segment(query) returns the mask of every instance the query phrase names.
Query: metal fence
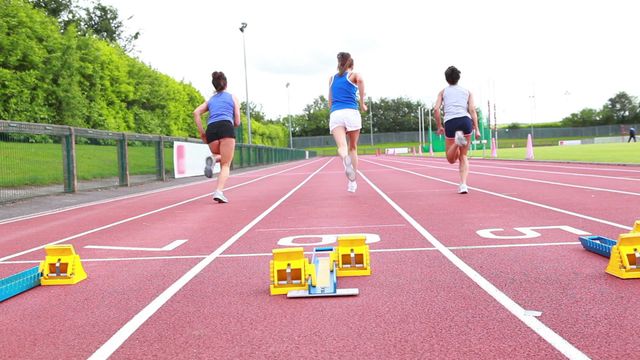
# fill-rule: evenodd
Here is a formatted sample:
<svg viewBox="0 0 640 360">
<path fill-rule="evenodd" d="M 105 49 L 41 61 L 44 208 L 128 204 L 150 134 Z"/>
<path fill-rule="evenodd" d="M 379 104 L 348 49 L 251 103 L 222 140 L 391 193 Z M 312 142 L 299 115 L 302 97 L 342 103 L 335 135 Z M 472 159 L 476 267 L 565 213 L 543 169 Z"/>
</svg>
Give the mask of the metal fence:
<svg viewBox="0 0 640 360">
<path fill-rule="evenodd" d="M 639 130 L 638 124 L 626 124 L 624 125 L 609 125 L 582 127 L 570 127 L 532 128 L 507 129 L 505 128 L 498 129 L 498 139 L 527 139 L 527 137 L 533 130 L 533 135 L 534 139 L 568 138 L 591 138 L 620 136 L 622 138 L 628 135 L 628 131 L 629 127 L 634 127 Z M 419 133 L 417 130 L 412 132 L 382 133 L 374 133 L 373 136 L 369 133 L 361 133 L 358 144 L 363 145 L 392 143 L 419 142 Z M 299 137 L 293 138 L 293 144 L 295 148 L 335 147 L 335 142 L 332 136 L 329 135 L 325 136 Z"/>
<path fill-rule="evenodd" d="M 174 141 L 201 143 L 201 139 L 127 133 L 62 126 L 0 120 L 0 204 L 30 197 L 64 192 L 69 193 L 86 190 L 117 186 L 128 186 L 153 181 L 166 181 L 173 178 L 173 147 Z M 249 167 L 303 159 L 316 156 L 316 153 L 298 149 L 278 148 L 258 145 L 236 144 L 236 151 L 232 165 L 233 169 Z"/>
</svg>

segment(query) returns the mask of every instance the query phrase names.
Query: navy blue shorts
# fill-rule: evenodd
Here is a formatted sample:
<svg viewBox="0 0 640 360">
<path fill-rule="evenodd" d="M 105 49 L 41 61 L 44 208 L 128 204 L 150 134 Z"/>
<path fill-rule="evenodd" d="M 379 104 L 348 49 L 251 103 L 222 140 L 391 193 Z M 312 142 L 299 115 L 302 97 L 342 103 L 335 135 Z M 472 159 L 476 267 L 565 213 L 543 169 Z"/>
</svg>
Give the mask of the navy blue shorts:
<svg viewBox="0 0 640 360">
<path fill-rule="evenodd" d="M 206 132 L 207 143 L 210 143 L 214 141 L 219 140 L 223 138 L 235 138 L 235 130 L 232 123 L 226 120 L 221 120 L 210 123 L 207 127 Z"/>
<path fill-rule="evenodd" d="M 455 138 L 455 131 L 463 131 L 464 135 L 469 135 L 472 131 L 472 119 L 467 116 L 463 116 L 465 117 L 460 117 L 447 120 L 444 124 L 445 132 L 445 136 L 448 138 Z"/>
</svg>

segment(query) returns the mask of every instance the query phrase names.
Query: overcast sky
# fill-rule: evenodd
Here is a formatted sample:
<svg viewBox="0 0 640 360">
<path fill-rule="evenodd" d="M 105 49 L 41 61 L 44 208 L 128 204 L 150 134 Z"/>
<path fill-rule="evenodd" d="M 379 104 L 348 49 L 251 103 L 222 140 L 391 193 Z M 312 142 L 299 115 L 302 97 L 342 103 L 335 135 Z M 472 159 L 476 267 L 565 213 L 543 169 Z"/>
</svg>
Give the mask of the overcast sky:
<svg viewBox="0 0 640 360">
<path fill-rule="evenodd" d="M 456 65 L 462 72 L 461 85 L 469 89 L 486 116 L 487 100 L 496 105 L 498 123 L 558 121 L 570 114 L 586 107 L 599 108 L 619 91 L 625 91 L 633 96 L 640 96 L 640 0 L 575 1 L 571 0 L 499 1 L 450 0 L 446 1 L 344 1 L 192 0 L 170 1 L 146 0 L 101 0 L 105 4 L 116 6 L 122 19 L 133 17 L 125 22 L 129 32 L 140 31 L 142 35 L 136 43 L 136 57 L 159 71 L 191 84 L 207 98 L 213 93 L 209 75 L 215 70 L 224 71 L 229 81 L 229 91 L 245 102 L 245 75 L 243 59 L 243 34 L 238 30 L 242 22 L 249 23 L 245 33 L 249 100 L 259 105 L 269 118 L 298 114 L 319 95 L 327 95 L 329 78 L 336 70 L 336 54 L 341 51 L 350 52 L 355 60 L 355 69 L 365 80 L 367 95 L 374 99 L 404 97 L 430 104 L 446 84 L 443 73 L 449 65 Z"/>
</svg>

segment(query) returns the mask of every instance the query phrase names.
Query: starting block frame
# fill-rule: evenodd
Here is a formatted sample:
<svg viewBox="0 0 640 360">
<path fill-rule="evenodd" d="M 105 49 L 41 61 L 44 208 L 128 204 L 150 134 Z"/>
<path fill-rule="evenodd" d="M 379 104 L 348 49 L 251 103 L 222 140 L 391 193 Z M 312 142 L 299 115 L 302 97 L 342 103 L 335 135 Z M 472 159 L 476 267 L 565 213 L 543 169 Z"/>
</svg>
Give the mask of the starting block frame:
<svg viewBox="0 0 640 360">
<path fill-rule="evenodd" d="M 314 248 L 311 263 L 304 257 L 304 249 L 300 247 L 276 249 L 272 250 L 273 257 L 270 263 L 270 295 L 286 294 L 290 298 L 340 296 L 352 296 L 360 294 L 357 288 L 351 289 L 337 289 L 337 277 L 350 276 L 366 276 L 371 274 L 369 250 L 365 235 L 342 235 L 337 238 L 338 247 L 324 247 Z"/>
<path fill-rule="evenodd" d="M 584 249 L 598 254 L 604 256 L 608 258 L 611 256 L 611 251 L 612 247 L 616 245 L 618 241 L 600 236 L 580 236 L 579 239 Z"/>
<path fill-rule="evenodd" d="M 0 302 L 1 302 L 21 293 L 41 285 L 41 278 L 42 274 L 39 270 L 39 266 L 34 267 L 2 279 L 0 279 Z"/>
</svg>

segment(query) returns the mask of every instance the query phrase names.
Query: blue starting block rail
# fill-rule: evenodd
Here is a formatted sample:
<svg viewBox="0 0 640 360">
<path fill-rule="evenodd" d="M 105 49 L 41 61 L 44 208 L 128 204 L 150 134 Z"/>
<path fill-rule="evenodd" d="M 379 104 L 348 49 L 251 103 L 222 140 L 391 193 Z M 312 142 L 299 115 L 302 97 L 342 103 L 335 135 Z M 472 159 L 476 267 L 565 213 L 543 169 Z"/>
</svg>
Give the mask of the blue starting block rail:
<svg viewBox="0 0 640 360">
<path fill-rule="evenodd" d="M 32 268 L 10 276 L 2 279 L 0 279 L 0 302 L 26 291 L 37 286 L 41 285 L 41 279 L 42 275 L 38 266 Z"/>
<path fill-rule="evenodd" d="M 579 238 L 583 248 L 587 250 L 609 258 L 610 258 L 611 254 L 611 250 L 613 246 L 617 245 L 617 241 L 605 237 L 599 236 L 580 236 Z"/>
</svg>

